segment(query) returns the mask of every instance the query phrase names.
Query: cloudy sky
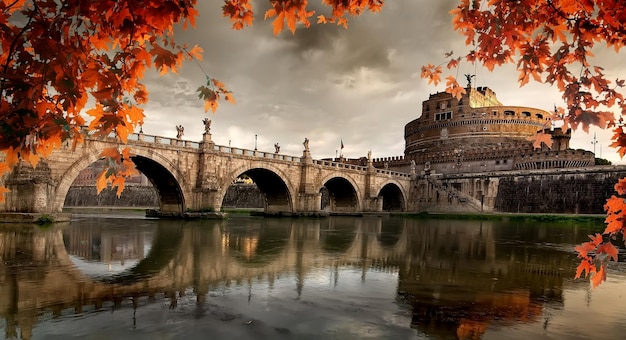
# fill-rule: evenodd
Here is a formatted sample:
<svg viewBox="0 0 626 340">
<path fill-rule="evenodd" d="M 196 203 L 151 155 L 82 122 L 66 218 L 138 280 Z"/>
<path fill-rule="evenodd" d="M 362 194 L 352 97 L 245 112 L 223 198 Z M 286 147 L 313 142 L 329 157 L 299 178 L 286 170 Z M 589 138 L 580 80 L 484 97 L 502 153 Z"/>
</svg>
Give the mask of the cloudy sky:
<svg viewBox="0 0 626 340">
<path fill-rule="evenodd" d="M 281 144 L 281 153 L 298 156 L 302 153 L 304 137 L 309 138 L 313 158 L 335 157 L 343 140 L 345 157 L 356 158 L 365 156 L 370 149 L 374 157 L 400 156 L 404 151 L 403 126 L 420 115 L 421 102 L 431 94 L 443 90 L 443 83 L 436 88 L 420 78 L 420 66 L 430 63 L 437 64 L 444 61 L 444 53 L 453 50 L 459 53 L 466 52 L 462 37 L 453 31 L 449 11 L 456 6 L 457 0 L 413 0 L 409 1 L 387 1 L 381 13 L 364 15 L 350 20 L 348 29 L 331 25 L 317 25 L 313 22 L 309 29 L 298 29 L 294 36 L 288 30 L 275 37 L 272 33 L 271 22 L 262 21 L 267 1 L 255 1 L 257 17 L 253 26 L 240 31 L 233 31 L 227 19 L 221 17 L 221 1 L 199 1 L 200 16 L 195 29 L 177 32 L 177 43 L 198 44 L 204 49 L 204 59 L 198 63 L 186 62 L 179 73 L 162 76 L 151 74 L 144 79 L 150 92 L 150 102 L 145 106 L 147 118 L 143 127 L 144 133 L 175 137 L 178 124 L 185 126 L 183 139 L 200 141 L 203 130 L 202 119 L 207 116 L 212 119 L 212 135 L 214 143 L 250 149 L 255 147 L 255 134 L 259 150 L 273 152 L 275 142 Z M 457 77 L 463 80 L 463 73 L 476 73 L 475 85 L 492 87 L 503 104 L 534 107 L 549 110 L 562 103 L 561 96 L 555 89 L 545 85 L 531 84 L 519 88 L 516 71 L 510 66 L 491 72 L 463 63 Z M 206 82 L 205 73 L 225 83 L 235 96 L 236 105 L 222 101 L 216 114 L 205 113 L 195 90 Z M 597 135 L 596 154 L 617 163 L 623 163 L 610 145 L 610 131 L 592 130 L 589 134 L 576 130 L 570 147 L 593 151 L 594 131 Z M 595 51 L 611 79 L 626 76 L 621 57 L 610 50 Z M 312 9 L 326 9 L 312 5 Z"/>
</svg>

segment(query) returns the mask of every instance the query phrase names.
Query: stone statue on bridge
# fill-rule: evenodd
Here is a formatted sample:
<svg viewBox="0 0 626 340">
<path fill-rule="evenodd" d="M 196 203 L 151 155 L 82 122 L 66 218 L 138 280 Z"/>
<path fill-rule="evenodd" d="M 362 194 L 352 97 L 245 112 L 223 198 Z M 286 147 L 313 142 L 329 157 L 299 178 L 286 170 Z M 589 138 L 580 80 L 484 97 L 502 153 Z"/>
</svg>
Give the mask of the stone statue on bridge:
<svg viewBox="0 0 626 340">
<path fill-rule="evenodd" d="M 305 150 L 304 149 L 305 153 L 307 151 L 309 151 L 309 139 L 307 138 L 305 138 L 303 143 Z"/>
<path fill-rule="evenodd" d="M 278 154 L 280 150 L 280 147 L 278 143 L 275 143 L 274 145 L 275 149 L 275 153 Z"/>
<path fill-rule="evenodd" d="M 176 127 L 177 131 L 177 135 L 176 137 L 177 139 L 181 139 L 181 138 L 184 134 L 184 127 L 181 125 L 177 125 Z"/>
<path fill-rule="evenodd" d="M 210 132 L 211 125 L 213 120 L 206 118 L 203 119 L 204 127 L 204 134 L 209 134 Z"/>
</svg>

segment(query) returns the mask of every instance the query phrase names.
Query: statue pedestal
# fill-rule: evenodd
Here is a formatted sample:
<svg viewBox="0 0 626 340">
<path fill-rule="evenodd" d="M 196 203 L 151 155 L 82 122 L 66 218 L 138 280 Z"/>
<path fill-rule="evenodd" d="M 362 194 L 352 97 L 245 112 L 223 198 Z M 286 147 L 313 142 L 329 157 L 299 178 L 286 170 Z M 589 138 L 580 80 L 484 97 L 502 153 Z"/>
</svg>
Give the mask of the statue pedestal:
<svg viewBox="0 0 626 340">
<path fill-rule="evenodd" d="M 206 151 L 207 150 L 213 150 L 214 148 L 214 144 L 211 139 L 211 134 L 207 132 L 206 131 L 203 135 L 203 137 L 200 148 Z"/>
<path fill-rule="evenodd" d="M 211 133 L 207 132 L 203 133 L 203 142 L 206 143 L 210 143 L 211 141 L 211 137 L 212 137 Z"/>
</svg>

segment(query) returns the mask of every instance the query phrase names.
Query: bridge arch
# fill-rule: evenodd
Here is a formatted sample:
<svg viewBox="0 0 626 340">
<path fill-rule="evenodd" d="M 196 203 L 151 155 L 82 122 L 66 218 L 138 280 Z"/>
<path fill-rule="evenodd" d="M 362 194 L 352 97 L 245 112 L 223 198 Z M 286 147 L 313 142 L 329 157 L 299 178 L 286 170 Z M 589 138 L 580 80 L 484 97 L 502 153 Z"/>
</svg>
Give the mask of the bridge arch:
<svg viewBox="0 0 626 340">
<path fill-rule="evenodd" d="M 161 211 L 166 212 L 183 213 L 186 209 L 186 202 L 190 202 L 191 192 L 191 188 L 185 176 L 176 165 L 173 164 L 170 159 L 152 150 L 138 147 L 133 147 L 131 159 L 132 158 L 138 170 L 142 172 L 150 181 L 155 186 L 159 199 Z M 99 159 L 99 156 L 102 150 L 92 150 L 92 152 L 87 153 L 72 164 L 63 174 L 56 190 L 56 195 L 54 205 L 55 211 L 61 211 L 68 192 L 71 185 L 81 171 Z"/>
<path fill-rule="evenodd" d="M 322 181 L 322 185 L 319 189 L 321 192 L 324 186 L 328 189 L 330 209 L 333 212 L 355 212 L 362 211 L 361 203 L 362 201 L 362 195 L 358 185 L 355 180 L 348 176 L 343 176 L 335 174 L 329 176 Z"/>
<path fill-rule="evenodd" d="M 388 181 L 383 184 L 378 192 L 378 196 L 383 198 L 383 211 L 406 211 L 406 200 L 406 195 L 401 185 L 394 181 Z"/>
<path fill-rule="evenodd" d="M 289 180 L 287 175 L 279 168 L 273 165 L 267 164 L 260 166 L 241 166 L 232 171 L 224 177 L 224 181 L 220 184 L 219 201 L 221 206 L 229 186 L 240 176 L 245 174 L 253 180 L 265 198 L 264 210 L 269 213 L 276 212 L 294 212 L 296 204 L 294 194 L 296 190 L 294 186 Z"/>
</svg>

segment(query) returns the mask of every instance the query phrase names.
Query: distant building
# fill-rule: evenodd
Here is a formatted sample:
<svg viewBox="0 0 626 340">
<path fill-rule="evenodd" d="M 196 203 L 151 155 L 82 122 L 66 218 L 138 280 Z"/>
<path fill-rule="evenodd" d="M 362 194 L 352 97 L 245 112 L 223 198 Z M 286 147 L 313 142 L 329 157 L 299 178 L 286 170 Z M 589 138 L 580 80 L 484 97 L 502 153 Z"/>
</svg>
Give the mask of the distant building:
<svg viewBox="0 0 626 340">
<path fill-rule="evenodd" d="M 571 129 L 564 131 L 560 128 L 552 128 L 551 113 L 540 109 L 516 106 L 504 106 L 496 97 L 495 92 L 486 87 L 468 88 L 460 100 L 445 91 L 430 95 L 429 99 L 423 102 L 421 116 L 405 125 L 405 149 L 404 156 L 373 159 L 373 165 L 378 168 L 409 172 L 414 160 L 416 173 L 459 173 L 512 170 L 562 168 L 593 166 L 595 157 L 591 151 L 569 149 Z M 550 147 L 544 144 L 539 148 L 534 148 L 531 138 L 541 131 L 551 135 L 552 143 Z"/>
</svg>

